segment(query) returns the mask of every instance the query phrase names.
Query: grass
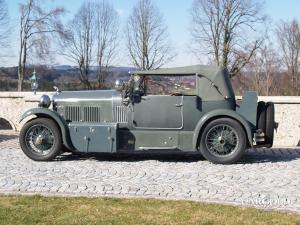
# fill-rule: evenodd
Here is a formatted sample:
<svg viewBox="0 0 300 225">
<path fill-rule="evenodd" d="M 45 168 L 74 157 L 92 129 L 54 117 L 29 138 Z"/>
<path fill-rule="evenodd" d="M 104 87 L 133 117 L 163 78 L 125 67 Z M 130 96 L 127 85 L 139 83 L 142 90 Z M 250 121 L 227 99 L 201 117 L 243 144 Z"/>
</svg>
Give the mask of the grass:
<svg viewBox="0 0 300 225">
<path fill-rule="evenodd" d="M 30 196 L 0 196 L 0 224 L 6 225 L 33 224 L 98 224 L 108 225 L 135 224 L 158 224 L 162 225 L 167 224 L 200 224 L 204 225 L 219 224 L 262 224 L 260 225 L 275 224 L 300 224 L 300 214 L 265 211 L 260 210 L 215 204 L 208 204 L 185 201 L 168 201 L 144 199 L 126 199 L 104 198 L 78 198 L 52 197 Z"/>
</svg>

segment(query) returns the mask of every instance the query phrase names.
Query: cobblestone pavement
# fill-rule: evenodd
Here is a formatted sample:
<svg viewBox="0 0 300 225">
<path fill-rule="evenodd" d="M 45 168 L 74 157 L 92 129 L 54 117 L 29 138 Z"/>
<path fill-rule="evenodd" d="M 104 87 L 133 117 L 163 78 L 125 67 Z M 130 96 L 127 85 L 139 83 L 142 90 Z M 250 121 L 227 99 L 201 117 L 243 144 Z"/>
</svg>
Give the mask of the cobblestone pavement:
<svg viewBox="0 0 300 225">
<path fill-rule="evenodd" d="M 202 159 L 199 155 L 191 154 L 163 154 L 109 155 L 93 155 L 75 156 L 68 154 L 63 155 L 53 162 L 35 162 L 27 158 L 19 148 L 17 134 L 1 131 L 0 136 L 0 194 L 32 194 L 55 195 L 135 197 L 142 197 L 172 199 L 184 199 L 198 201 L 214 202 L 270 209 L 287 210 L 300 212 L 300 148 L 294 149 L 284 148 L 268 150 L 260 149 L 249 149 L 240 163 L 232 165 L 214 165 Z"/>
</svg>

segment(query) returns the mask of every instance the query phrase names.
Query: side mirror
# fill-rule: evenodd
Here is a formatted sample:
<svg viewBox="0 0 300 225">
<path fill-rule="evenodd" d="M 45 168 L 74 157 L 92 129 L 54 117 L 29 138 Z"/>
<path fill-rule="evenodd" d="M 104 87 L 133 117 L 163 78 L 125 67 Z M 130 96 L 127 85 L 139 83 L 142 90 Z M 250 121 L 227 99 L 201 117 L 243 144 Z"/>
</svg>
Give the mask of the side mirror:
<svg viewBox="0 0 300 225">
<path fill-rule="evenodd" d="M 123 90 L 125 86 L 124 82 L 120 80 L 116 80 L 115 83 L 115 89 L 118 91 L 123 91 Z"/>
</svg>

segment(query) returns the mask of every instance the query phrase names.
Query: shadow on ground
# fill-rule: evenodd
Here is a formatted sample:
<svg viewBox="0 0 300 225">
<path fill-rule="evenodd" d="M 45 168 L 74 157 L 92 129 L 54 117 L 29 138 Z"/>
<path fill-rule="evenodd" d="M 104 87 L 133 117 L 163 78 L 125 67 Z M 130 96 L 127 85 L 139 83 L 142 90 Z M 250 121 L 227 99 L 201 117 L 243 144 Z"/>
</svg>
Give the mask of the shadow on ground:
<svg viewBox="0 0 300 225">
<path fill-rule="evenodd" d="M 125 161 L 129 162 L 140 161 L 155 160 L 169 162 L 196 162 L 205 159 L 198 153 L 193 152 L 191 153 L 172 152 L 164 153 L 157 153 L 159 152 L 152 153 L 146 152 L 142 152 L 138 153 L 117 153 L 113 154 L 109 153 L 82 153 L 84 154 L 76 153 L 78 154 L 65 153 L 56 159 L 56 160 L 61 161 L 86 160 L 109 161 Z"/>
<path fill-rule="evenodd" d="M 243 164 L 260 163 L 269 163 L 288 162 L 298 160 L 300 160 L 300 150 L 299 146 L 294 148 L 275 148 L 269 149 L 265 148 L 259 149 L 254 149 L 248 150 L 246 154 L 244 156 L 240 161 L 239 163 Z"/>
<path fill-rule="evenodd" d="M 158 152 L 153 152 L 145 151 L 141 152 L 110 154 L 112 153 L 89 153 L 77 154 L 65 153 L 58 157 L 57 157 L 56 161 L 67 161 L 86 160 L 109 161 L 126 161 L 131 162 L 140 161 L 155 160 L 163 162 L 185 162 L 189 163 L 200 161 L 205 161 L 201 154 L 197 152 L 190 152 L 170 151 L 162 150 Z M 248 149 L 242 159 L 236 164 L 270 163 L 287 162 L 298 160 L 300 160 L 300 147 L 295 147 L 293 148 L 278 148 L 266 149 L 262 148 L 258 149 Z M 0 143 L 18 138 L 18 133 L 14 132 L 9 132 L 0 130 Z"/>
<path fill-rule="evenodd" d="M 183 153 L 176 151 L 169 151 L 164 153 L 160 152 L 148 152 L 126 153 L 113 154 L 107 153 L 91 153 L 77 154 L 65 153 L 56 159 L 58 161 L 88 160 L 107 161 L 126 161 L 131 162 L 138 161 L 157 160 L 163 162 L 194 162 L 201 161 L 205 160 L 200 153 L 196 152 Z M 237 164 L 267 163 L 272 163 L 292 161 L 300 159 L 300 148 L 290 149 L 292 148 L 276 148 L 274 149 L 249 149 L 242 158 Z"/>
<path fill-rule="evenodd" d="M 13 134 L 0 134 L 0 143 L 6 141 L 11 140 L 19 137 L 17 136 L 19 135 Z"/>
</svg>

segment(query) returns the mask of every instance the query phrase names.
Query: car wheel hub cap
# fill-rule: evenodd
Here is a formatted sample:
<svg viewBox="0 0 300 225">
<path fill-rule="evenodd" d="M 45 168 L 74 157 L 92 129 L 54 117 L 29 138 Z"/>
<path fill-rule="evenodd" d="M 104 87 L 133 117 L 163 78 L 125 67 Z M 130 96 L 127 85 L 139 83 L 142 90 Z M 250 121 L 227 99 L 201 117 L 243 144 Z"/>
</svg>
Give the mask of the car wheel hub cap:
<svg viewBox="0 0 300 225">
<path fill-rule="evenodd" d="M 225 144 L 225 140 L 220 136 L 218 139 L 220 144 L 223 145 Z"/>
<path fill-rule="evenodd" d="M 25 141 L 26 145 L 30 151 L 31 151 L 36 154 L 46 155 L 47 154 L 51 151 L 54 145 L 54 136 L 52 130 L 46 126 L 41 124 L 37 125 L 35 125 L 29 128 L 27 132 L 26 131 Z"/>
<path fill-rule="evenodd" d="M 38 136 L 35 141 L 35 145 L 40 145 L 44 142 L 45 138 L 43 135 L 38 135 Z"/>
<path fill-rule="evenodd" d="M 222 124 L 224 125 L 217 125 L 211 128 L 208 132 L 205 140 L 206 142 L 206 146 L 210 153 L 211 153 L 216 156 L 220 157 L 221 156 L 227 156 L 231 154 L 237 149 L 239 142 L 238 135 L 235 129 L 228 125 L 226 124 Z"/>
</svg>

